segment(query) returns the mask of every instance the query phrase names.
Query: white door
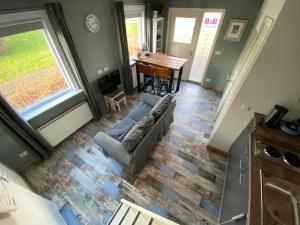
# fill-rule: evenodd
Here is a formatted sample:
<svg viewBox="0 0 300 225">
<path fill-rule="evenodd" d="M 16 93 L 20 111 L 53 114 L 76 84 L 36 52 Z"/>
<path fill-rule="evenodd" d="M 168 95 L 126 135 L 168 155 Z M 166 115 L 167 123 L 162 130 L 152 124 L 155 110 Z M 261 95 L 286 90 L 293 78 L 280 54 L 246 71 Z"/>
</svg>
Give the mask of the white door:
<svg viewBox="0 0 300 225">
<path fill-rule="evenodd" d="M 246 45 L 235 66 L 232 73 L 228 75 L 226 87 L 219 106 L 217 112 L 217 117 L 220 115 L 222 110 L 225 112 L 227 107 L 228 107 L 238 91 L 251 68 L 256 59 L 266 40 L 272 28 L 274 20 L 269 16 L 265 16 L 258 32 L 255 27 L 252 31 Z"/>
<path fill-rule="evenodd" d="M 169 30 L 167 44 L 167 54 L 188 59 L 188 62 L 184 66 L 182 77 L 183 80 L 187 80 L 190 73 L 191 67 L 193 61 L 194 55 L 194 51 L 195 51 L 203 17 L 204 11 L 200 9 L 196 9 L 190 8 L 192 9 L 178 8 L 171 8 L 169 12 Z"/>
<path fill-rule="evenodd" d="M 219 33 L 223 18 L 225 10 L 221 10 L 215 11 L 205 11 L 203 18 L 195 52 L 189 76 L 189 80 L 202 84 L 205 78 L 207 69 L 211 59 L 214 49 L 215 44 Z"/>
</svg>

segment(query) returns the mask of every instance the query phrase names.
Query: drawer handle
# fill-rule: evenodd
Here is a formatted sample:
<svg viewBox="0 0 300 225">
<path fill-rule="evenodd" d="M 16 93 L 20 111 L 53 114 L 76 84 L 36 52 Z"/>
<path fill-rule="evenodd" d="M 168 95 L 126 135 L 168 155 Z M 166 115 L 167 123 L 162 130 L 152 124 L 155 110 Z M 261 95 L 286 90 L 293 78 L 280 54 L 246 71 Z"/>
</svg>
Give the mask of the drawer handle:
<svg viewBox="0 0 300 225">
<path fill-rule="evenodd" d="M 239 163 L 240 167 L 240 171 L 243 172 L 246 170 L 246 169 L 247 168 L 243 167 L 243 163 L 241 159 L 240 159 Z"/>
<path fill-rule="evenodd" d="M 239 179 L 239 183 L 241 186 L 245 186 L 244 179 L 244 175 L 241 173 L 240 172 Z"/>
</svg>

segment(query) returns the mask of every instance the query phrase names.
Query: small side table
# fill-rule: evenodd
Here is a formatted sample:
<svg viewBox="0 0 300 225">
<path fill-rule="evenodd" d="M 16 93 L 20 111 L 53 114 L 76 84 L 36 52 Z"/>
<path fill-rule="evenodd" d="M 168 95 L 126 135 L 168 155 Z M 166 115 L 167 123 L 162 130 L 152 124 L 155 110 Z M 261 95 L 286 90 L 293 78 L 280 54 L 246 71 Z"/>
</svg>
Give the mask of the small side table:
<svg viewBox="0 0 300 225">
<path fill-rule="evenodd" d="M 127 105 L 127 100 L 123 90 L 121 89 L 117 89 L 113 91 L 113 92 L 105 94 L 104 97 L 106 107 L 109 108 L 109 107 L 113 109 L 116 113 L 117 110 L 116 109 L 117 106 L 119 113 L 121 110 L 120 103 L 122 103 L 123 102 L 126 107 Z"/>
<path fill-rule="evenodd" d="M 121 103 L 122 101 L 127 108 L 127 101 L 126 97 L 124 93 L 123 93 L 114 98 L 113 102 L 114 104 L 114 110 L 116 111 L 115 107 L 117 107 L 119 112 L 121 112 L 120 102 Z"/>
</svg>

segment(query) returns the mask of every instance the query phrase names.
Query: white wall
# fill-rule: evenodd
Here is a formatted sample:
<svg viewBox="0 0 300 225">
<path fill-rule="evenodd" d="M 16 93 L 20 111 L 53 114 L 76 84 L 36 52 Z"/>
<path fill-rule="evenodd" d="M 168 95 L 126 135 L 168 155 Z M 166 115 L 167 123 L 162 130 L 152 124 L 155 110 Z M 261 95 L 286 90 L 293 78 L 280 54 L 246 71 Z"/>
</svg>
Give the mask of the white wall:
<svg viewBox="0 0 300 225">
<path fill-rule="evenodd" d="M 298 11 L 300 8 L 300 1 L 296 0 L 287 0 L 267 41 L 251 70 L 240 89 L 237 95 L 216 131 L 209 144 L 217 148 L 227 151 L 232 143 L 237 137 L 247 124 L 253 117 L 253 112 L 258 112 L 266 114 L 275 104 L 280 104 L 290 108 L 289 118 L 300 117 L 300 103 L 297 98 L 300 98 L 300 46 L 299 42 L 300 32 L 300 26 L 297 24 L 300 19 L 300 15 Z M 274 6 L 270 2 L 274 3 L 276 1 L 272 0 L 261 9 L 271 11 L 271 13 L 276 13 Z M 242 104 L 253 106 L 251 111 L 241 111 Z"/>
<path fill-rule="evenodd" d="M 27 185 L 24 181 L 22 177 L 16 172 L 10 169 L 4 165 L 0 162 L 0 173 L 2 174 L 6 174 L 8 177 L 8 179 L 16 183 L 25 188 L 29 189 Z"/>
</svg>

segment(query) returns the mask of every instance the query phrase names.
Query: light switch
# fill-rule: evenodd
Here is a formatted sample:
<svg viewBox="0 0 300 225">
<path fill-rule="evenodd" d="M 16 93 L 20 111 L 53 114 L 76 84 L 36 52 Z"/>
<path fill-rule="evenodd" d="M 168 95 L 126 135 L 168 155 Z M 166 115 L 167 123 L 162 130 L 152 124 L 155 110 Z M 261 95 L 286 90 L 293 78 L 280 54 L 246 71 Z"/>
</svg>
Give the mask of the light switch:
<svg viewBox="0 0 300 225">
<path fill-rule="evenodd" d="M 247 105 L 243 104 L 241 107 L 241 110 L 246 111 L 251 111 L 252 107 L 252 106 Z"/>
<path fill-rule="evenodd" d="M 217 55 L 221 55 L 223 53 L 219 50 L 216 50 L 214 54 Z"/>
</svg>

